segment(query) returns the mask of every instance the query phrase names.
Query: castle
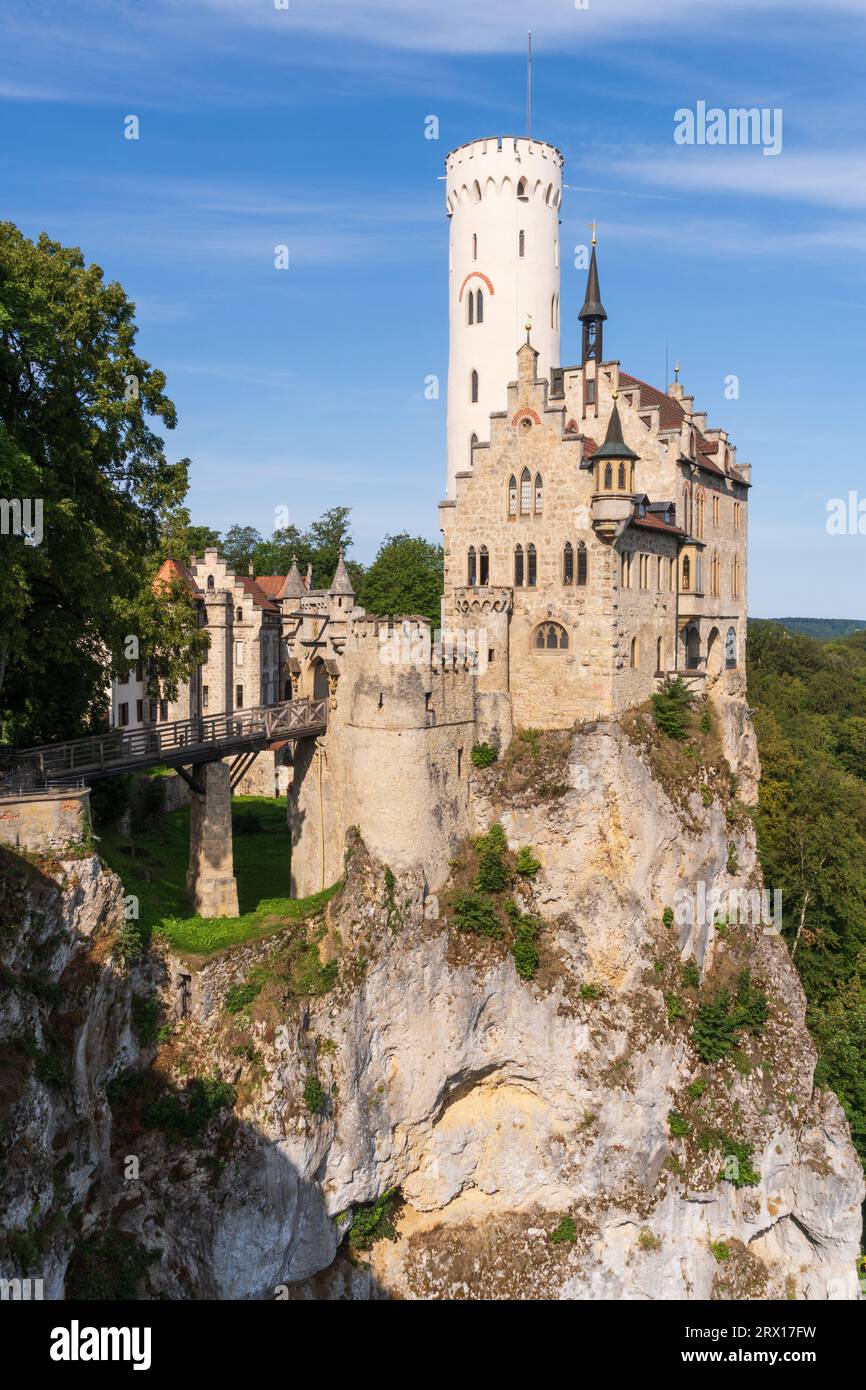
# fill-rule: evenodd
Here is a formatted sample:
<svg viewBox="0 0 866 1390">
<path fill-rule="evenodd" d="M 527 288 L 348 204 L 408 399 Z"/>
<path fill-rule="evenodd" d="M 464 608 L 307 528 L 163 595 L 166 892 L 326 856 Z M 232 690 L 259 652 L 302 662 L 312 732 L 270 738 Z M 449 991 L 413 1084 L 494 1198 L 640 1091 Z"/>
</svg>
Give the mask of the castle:
<svg viewBox="0 0 866 1390">
<path fill-rule="evenodd" d="M 186 569 L 168 563 L 193 589 L 212 637 L 208 661 L 165 718 L 304 695 L 329 700 L 328 733 L 297 747 L 289 795 L 293 892 L 303 896 L 339 878 L 346 830 L 358 824 L 371 848 L 395 868 L 421 864 L 433 889 L 444 877 L 457 844 L 468 828 L 471 751 L 479 742 L 505 749 L 516 727 L 553 729 L 622 712 L 646 700 L 666 675 L 679 673 L 712 698 L 744 707 L 747 507 L 751 478 L 724 429 L 712 428 L 678 381 L 662 392 L 627 373 L 604 353 L 605 314 L 594 235 L 575 366 L 560 365 L 560 211 L 563 157 L 553 146 L 529 138 L 500 137 L 465 144 L 446 157 L 450 332 L 447 497 L 439 504 L 445 556 L 441 641 L 424 619 L 384 620 L 359 609 L 342 560 L 328 590 L 313 591 L 294 565 L 288 576 L 236 577 L 213 549 Z"/>
</svg>

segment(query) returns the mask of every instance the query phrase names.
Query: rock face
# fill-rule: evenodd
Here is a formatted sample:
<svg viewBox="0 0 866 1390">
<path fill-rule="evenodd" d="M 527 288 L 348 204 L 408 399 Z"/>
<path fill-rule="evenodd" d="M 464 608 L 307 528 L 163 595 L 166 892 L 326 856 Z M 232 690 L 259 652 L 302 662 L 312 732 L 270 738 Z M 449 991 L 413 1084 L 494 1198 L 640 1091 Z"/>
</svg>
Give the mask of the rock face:
<svg viewBox="0 0 866 1390">
<path fill-rule="evenodd" d="M 855 1298 L 863 1176 L 838 1102 L 812 1086 L 815 1053 L 804 1023 L 804 997 L 782 940 L 758 920 L 732 921 L 713 926 L 703 906 L 712 890 L 761 889 L 752 831 L 722 759 L 691 768 L 667 764 L 646 725 L 603 724 L 521 745 L 471 783 L 471 808 L 477 834 L 501 823 L 512 853 L 529 845 L 540 868 L 511 887 L 521 911 L 541 920 L 537 974 L 521 979 L 506 943 L 456 930 L 455 904 L 475 852 L 467 845 L 449 888 L 431 899 L 420 870 L 393 875 L 350 836 L 345 886 L 321 917 L 198 966 L 156 955 L 129 980 L 117 966 L 104 965 L 89 997 L 97 1014 L 76 1040 L 78 1088 L 49 1114 L 37 1080 L 15 1110 L 18 1141 L 37 1146 L 71 1125 L 76 1106 L 75 1191 L 91 1188 L 79 1234 L 62 1243 L 52 1287 L 59 1290 L 61 1261 L 89 1231 L 122 1232 L 144 1253 L 148 1296 L 240 1298 Z M 113 1083 L 111 1144 L 106 1129 L 105 1083 L 133 1058 L 123 1010 L 147 988 L 158 990 L 172 1033 L 147 1045 L 134 1064 L 153 1063 L 143 1081 Z M 378 1242 L 360 1265 L 337 1252 L 355 1208 L 396 1187 L 403 1194 L 396 1239 Z M 728 1038 L 719 1061 L 700 1061 L 692 1032 L 699 1007 L 714 1004 Z M 15 1227 L 25 1223 L 35 1191 L 19 1165 L 13 1173 Z M 198 1077 L 201 1121 L 192 1124 L 189 1086 Z M 234 1088 L 234 1110 L 220 1100 L 215 1074 Z M 94 903 L 111 877 L 93 873 Z M 123 1176 L 130 1154 L 138 1158 L 137 1177 Z"/>
</svg>

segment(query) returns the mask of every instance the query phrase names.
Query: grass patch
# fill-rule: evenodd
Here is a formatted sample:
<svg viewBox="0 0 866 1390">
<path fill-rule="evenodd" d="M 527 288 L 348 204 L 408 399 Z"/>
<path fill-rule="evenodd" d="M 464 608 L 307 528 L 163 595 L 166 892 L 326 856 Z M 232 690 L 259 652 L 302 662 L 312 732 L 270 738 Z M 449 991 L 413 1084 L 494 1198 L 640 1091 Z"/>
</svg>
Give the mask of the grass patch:
<svg viewBox="0 0 866 1390">
<path fill-rule="evenodd" d="M 207 954 L 241 942 L 262 938 L 319 912 L 340 888 L 342 881 L 306 899 L 290 898 L 290 839 L 284 802 L 262 797 L 233 798 L 234 861 L 240 912 L 237 918 L 203 918 L 191 915 L 186 894 L 190 813 L 188 807 L 164 815 L 153 828 L 137 834 L 134 841 L 109 829 L 101 833 L 99 849 L 103 859 L 123 881 L 125 895 L 135 895 L 139 902 L 139 919 L 134 925 L 145 941 L 154 933 L 166 938 L 173 949 L 193 954 Z"/>
</svg>

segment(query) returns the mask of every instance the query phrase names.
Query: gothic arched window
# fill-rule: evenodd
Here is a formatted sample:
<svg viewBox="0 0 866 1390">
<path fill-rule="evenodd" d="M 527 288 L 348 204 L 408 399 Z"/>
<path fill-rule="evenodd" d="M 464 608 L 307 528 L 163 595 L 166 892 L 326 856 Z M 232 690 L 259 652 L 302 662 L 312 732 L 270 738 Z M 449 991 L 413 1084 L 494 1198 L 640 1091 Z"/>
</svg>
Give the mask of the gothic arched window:
<svg viewBox="0 0 866 1390">
<path fill-rule="evenodd" d="M 469 325 L 474 325 L 474 293 L 470 290 L 467 297 L 467 321 Z"/>
<path fill-rule="evenodd" d="M 577 554 L 577 586 L 586 586 L 588 578 L 588 557 L 586 547 L 583 542 L 579 542 Z"/>
<path fill-rule="evenodd" d="M 543 509 L 543 482 L 540 474 L 536 474 L 534 488 L 534 509 L 536 514 L 540 514 Z"/>
<path fill-rule="evenodd" d="M 518 496 L 516 479 L 513 474 L 508 481 L 508 513 L 509 517 L 513 517 L 517 515 L 518 505 Z"/>
<path fill-rule="evenodd" d="M 525 176 L 519 180 L 517 188 L 517 197 L 521 199 L 526 199 L 527 195 L 527 180 Z"/>
<path fill-rule="evenodd" d="M 618 488 L 621 490 L 625 490 L 626 486 L 626 469 L 624 463 L 620 463 L 618 469 Z"/>
<path fill-rule="evenodd" d="M 522 587 L 524 583 L 524 554 L 522 545 L 518 544 L 515 548 L 514 555 L 514 583 L 515 587 Z"/>
<path fill-rule="evenodd" d="M 531 512 L 532 493 L 531 476 L 528 469 L 524 468 L 521 476 L 520 499 L 520 512 L 527 515 Z"/>
<path fill-rule="evenodd" d="M 554 622 L 547 622 L 539 625 L 532 634 L 531 643 L 532 650 L 536 652 L 554 652 L 567 650 L 569 646 L 569 640 L 567 631 L 561 624 Z"/>
<path fill-rule="evenodd" d="M 571 543 L 567 541 L 564 546 L 563 550 L 562 569 L 562 581 L 564 585 L 571 585 L 574 581 L 574 551 Z"/>
<path fill-rule="evenodd" d="M 479 555 L 479 585 L 484 586 L 488 585 L 489 581 L 489 553 L 486 545 L 481 545 Z"/>
<path fill-rule="evenodd" d="M 682 564 L 682 587 L 683 591 L 688 591 L 691 586 L 691 564 L 689 556 L 684 556 Z"/>
<path fill-rule="evenodd" d="M 470 467 L 474 465 L 474 458 L 473 453 L 474 447 L 479 443 L 477 434 L 473 433 L 470 439 Z"/>
<path fill-rule="evenodd" d="M 519 257 L 524 257 L 525 253 L 525 232 L 521 229 L 519 232 L 519 239 L 518 253 Z"/>
<path fill-rule="evenodd" d="M 484 303 L 482 291 L 479 289 L 476 295 L 476 320 L 479 325 L 483 322 L 484 307 Z"/>
<path fill-rule="evenodd" d="M 537 563 L 536 550 L 534 545 L 530 543 L 527 547 L 527 587 L 535 587 L 537 582 Z"/>
<path fill-rule="evenodd" d="M 471 403 L 477 403 L 479 394 L 479 379 L 477 370 L 473 370 L 471 373 L 470 385 L 471 383 Z"/>
<path fill-rule="evenodd" d="M 476 583 L 477 574 L 476 565 L 476 553 L 474 547 L 470 547 L 468 551 L 467 560 L 467 584 L 473 587 Z"/>
<path fill-rule="evenodd" d="M 612 487 L 612 466 L 609 462 L 605 464 L 604 473 L 604 488 L 609 491 Z"/>
</svg>

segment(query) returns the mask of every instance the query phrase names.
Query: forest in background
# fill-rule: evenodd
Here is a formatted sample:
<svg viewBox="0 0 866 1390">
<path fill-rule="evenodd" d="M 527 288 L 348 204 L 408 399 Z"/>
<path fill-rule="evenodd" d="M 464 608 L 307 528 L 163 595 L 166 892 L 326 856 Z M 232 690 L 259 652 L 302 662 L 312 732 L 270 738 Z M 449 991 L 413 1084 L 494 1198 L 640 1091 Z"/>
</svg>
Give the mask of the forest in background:
<svg viewBox="0 0 866 1390">
<path fill-rule="evenodd" d="M 783 891 L 784 935 L 808 998 L 808 1022 L 820 1052 L 815 1084 L 833 1088 L 845 1108 L 860 1157 L 866 1166 L 866 631 L 856 632 L 840 640 L 821 642 L 771 621 L 752 621 L 748 641 L 748 691 L 756 725 L 762 772 L 755 822 L 766 887 Z"/>
</svg>

